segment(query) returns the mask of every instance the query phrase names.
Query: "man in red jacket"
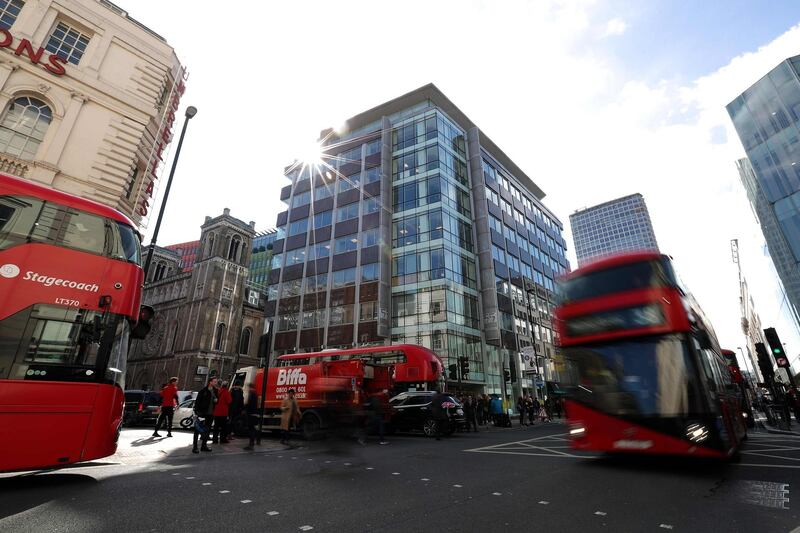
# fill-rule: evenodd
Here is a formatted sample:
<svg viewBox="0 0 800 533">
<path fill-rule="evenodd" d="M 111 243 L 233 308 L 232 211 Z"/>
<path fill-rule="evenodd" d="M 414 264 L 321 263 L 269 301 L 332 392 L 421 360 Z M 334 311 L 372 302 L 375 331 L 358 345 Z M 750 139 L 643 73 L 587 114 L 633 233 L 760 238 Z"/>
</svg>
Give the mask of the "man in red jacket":
<svg viewBox="0 0 800 533">
<path fill-rule="evenodd" d="M 228 381 L 223 381 L 221 387 L 218 391 L 218 400 L 214 408 L 214 421 L 212 439 L 212 443 L 228 443 L 228 431 L 229 427 L 228 422 L 229 408 L 232 401 L 232 397 L 228 387 Z"/>
<path fill-rule="evenodd" d="M 178 377 L 172 377 L 167 385 L 162 388 L 161 393 L 162 402 L 161 403 L 161 409 L 153 436 L 158 437 L 162 436 L 157 432 L 166 421 L 167 437 L 172 437 L 171 431 L 173 422 L 174 409 L 178 404 L 178 391 L 177 387 Z"/>
</svg>

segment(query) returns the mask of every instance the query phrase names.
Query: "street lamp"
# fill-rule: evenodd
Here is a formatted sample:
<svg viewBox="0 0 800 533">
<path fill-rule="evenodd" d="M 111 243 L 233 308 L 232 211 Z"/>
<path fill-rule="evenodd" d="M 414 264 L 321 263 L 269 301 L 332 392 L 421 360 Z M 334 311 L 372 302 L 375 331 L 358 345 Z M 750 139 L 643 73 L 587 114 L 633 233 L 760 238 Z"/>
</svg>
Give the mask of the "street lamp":
<svg viewBox="0 0 800 533">
<path fill-rule="evenodd" d="M 173 178 L 181 150 L 184 138 L 189 120 L 197 114 L 197 108 L 193 106 L 188 106 L 185 112 L 185 119 L 179 139 L 171 170 L 168 178 L 164 196 L 159 212 L 144 267 L 144 279 L 147 280 L 148 271 L 151 264 L 153 255 L 165 209 L 169 195 Z"/>
</svg>

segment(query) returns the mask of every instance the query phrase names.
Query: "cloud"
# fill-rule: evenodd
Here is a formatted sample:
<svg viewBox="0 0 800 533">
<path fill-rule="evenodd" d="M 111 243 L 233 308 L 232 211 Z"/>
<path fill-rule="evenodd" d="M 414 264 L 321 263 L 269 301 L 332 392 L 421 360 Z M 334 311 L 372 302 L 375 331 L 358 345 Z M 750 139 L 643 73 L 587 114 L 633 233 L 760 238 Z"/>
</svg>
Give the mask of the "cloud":
<svg viewBox="0 0 800 533">
<path fill-rule="evenodd" d="M 622 19 L 617 17 L 609 20 L 606 25 L 605 32 L 603 33 L 603 37 L 615 36 L 622 35 L 626 31 L 627 27 L 626 22 Z"/>
</svg>

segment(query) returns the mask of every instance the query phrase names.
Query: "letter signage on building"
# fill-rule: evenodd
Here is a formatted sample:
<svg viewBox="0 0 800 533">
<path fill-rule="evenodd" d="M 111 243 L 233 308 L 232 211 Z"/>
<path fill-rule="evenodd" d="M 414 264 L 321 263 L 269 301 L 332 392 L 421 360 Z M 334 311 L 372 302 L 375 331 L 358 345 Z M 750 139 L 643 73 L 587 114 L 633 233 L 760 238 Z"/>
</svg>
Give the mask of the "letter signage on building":
<svg viewBox="0 0 800 533">
<path fill-rule="evenodd" d="M 52 74 L 59 76 L 66 74 L 65 66 L 66 60 L 59 56 L 46 52 L 41 46 L 34 50 L 33 44 L 27 39 L 20 39 L 17 45 L 13 47 L 14 38 L 8 30 L 0 29 L 0 48 L 9 48 L 15 55 L 20 56 L 25 55 L 33 65 L 39 65 Z"/>
<path fill-rule="evenodd" d="M 157 134 L 144 179 L 144 189 L 140 195 L 136 212 L 142 217 L 146 217 L 150 208 L 150 203 L 155 193 L 155 186 L 158 179 L 158 170 L 164 159 L 164 153 L 172 138 L 172 132 L 181 97 L 185 91 L 184 76 L 185 71 L 181 69 L 176 78 L 171 94 L 168 107 L 163 118 L 162 124 Z"/>
</svg>

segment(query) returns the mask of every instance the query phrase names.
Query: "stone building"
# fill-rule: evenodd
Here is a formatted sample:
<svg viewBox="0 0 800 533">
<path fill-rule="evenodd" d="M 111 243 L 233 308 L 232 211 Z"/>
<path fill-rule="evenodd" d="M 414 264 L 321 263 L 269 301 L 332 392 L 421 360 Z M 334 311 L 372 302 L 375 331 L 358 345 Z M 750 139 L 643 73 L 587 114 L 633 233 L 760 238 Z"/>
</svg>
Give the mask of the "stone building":
<svg viewBox="0 0 800 533">
<path fill-rule="evenodd" d="M 171 47 L 164 38 L 132 18 L 123 10 L 107 0 L 72 0 L 68 3 L 49 0 L 9 0 L 0 2 L 0 170 L 115 207 L 141 225 L 148 216 L 156 187 L 176 122 L 180 120 L 179 101 L 184 89 L 184 70 Z"/>
<path fill-rule="evenodd" d="M 129 356 L 126 388 L 158 388 L 171 376 L 179 376 L 181 389 L 198 389 L 210 373 L 226 377 L 238 366 L 257 363 L 258 339 L 263 330 L 264 314 L 260 306 L 260 294 L 248 284 L 249 268 L 255 222 L 246 223 L 231 216 L 228 208 L 219 217 L 207 217 L 201 228 L 199 254 L 192 270 L 184 272 L 180 265 L 180 255 L 173 250 L 157 247 L 144 289 L 143 303 L 153 306 L 156 312 L 151 332 L 146 339 L 134 342 Z"/>
</svg>

